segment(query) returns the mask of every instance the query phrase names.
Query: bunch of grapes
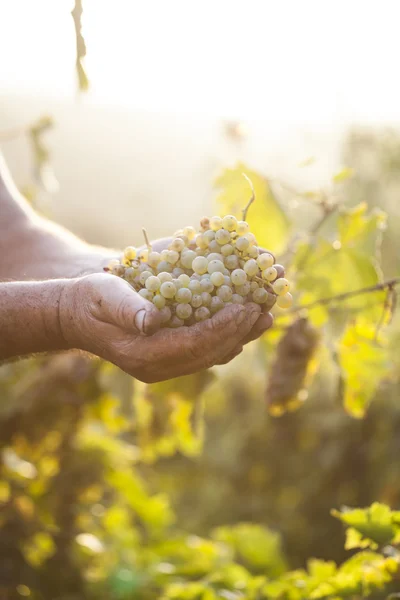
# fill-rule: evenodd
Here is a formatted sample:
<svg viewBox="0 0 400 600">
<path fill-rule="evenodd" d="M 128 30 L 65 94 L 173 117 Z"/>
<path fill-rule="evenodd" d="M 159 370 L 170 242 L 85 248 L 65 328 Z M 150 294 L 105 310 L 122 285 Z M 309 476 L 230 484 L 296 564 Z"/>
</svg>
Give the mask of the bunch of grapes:
<svg viewBox="0 0 400 600">
<path fill-rule="evenodd" d="M 259 250 L 256 239 L 246 221 L 238 221 L 232 214 L 222 218 L 218 216 L 202 218 L 198 233 L 191 225 L 176 232 L 168 248 L 159 252 L 153 251 L 150 245 L 140 250 L 127 246 L 120 260 L 113 259 L 105 270 L 126 280 L 143 297 L 154 304 L 160 310 L 163 326 L 176 327 L 193 324 L 207 319 L 227 305 L 254 302 L 263 306 L 264 311 L 268 311 L 276 304 L 282 308 L 289 308 L 293 302 L 289 289 L 289 282 L 283 277 L 284 268 L 276 263 L 272 254 Z"/>
</svg>

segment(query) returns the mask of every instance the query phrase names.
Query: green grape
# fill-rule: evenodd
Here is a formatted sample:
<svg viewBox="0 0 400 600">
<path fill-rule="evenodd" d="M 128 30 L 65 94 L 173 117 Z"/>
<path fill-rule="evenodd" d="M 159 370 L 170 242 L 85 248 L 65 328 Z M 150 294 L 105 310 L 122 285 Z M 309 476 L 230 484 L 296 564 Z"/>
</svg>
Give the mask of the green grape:
<svg viewBox="0 0 400 600">
<path fill-rule="evenodd" d="M 152 300 L 154 305 L 159 309 L 163 309 L 166 305 L 166 300 L 163 296 L 159 294 L 155 294 Z"/>
<path fill-rule="evenodd" d="M 181 303 L 176 305 L 176 316 L 181 319 L 184 320 L 188 319 L 192 314 L 192 308 L 189 304 L 185 303 Z"/>
<path fill-rule="evenodd" d="M 238 221 L 238 223 L 236 229 L 237 232 L 241 237 L 250 231 L 248 223 L 245 221 Z"/>
<path fill-rule="evenodd" d="M 132 267 L 130 267 L 126 269 L 124 276 L 126 280 L 130 283 L 132 283 L 134 280 L 137 274 L 137 271 Z"/>
<path fill-rule="evenodd" d="M 211 230 L 216 231 L 220 230 L 222 227 L 222 218 L 218 216 L 212 216 L 209 223 Z"/>
<path fill-rule="evenodd" d="M 200 282 L 200 286 L 201 292 L 207 292 L 211 294 L 212 293 L 214 289 L 214 285 L 211 280 L 209 275 L 207 273 L 207 276 L 203 276 L 202 280 Z"/>
<path fill-rule="evenodd" d="M 213 260 L 219 260 L 223 262 L 224 258 L 222 254 L 219 252 L 212 252 L 207 255 L 207 258 L 209 262 Z"/>
<path fill-rule="evenodd" d="M 230 232 L 236 230 L 238 222 L 237 221 L 236 217 L 235 217 L 231 215 L 227 215 L 223 217 L 222 222 L 222 227 Z"/>
<path fill-rule="evenodd" d="M 247 250 L 249 248 L 250 244 L 249 240 L 245 237 L 239 237 L 236 239 L 236 243 L 235 245 L 238 251 L 243 252 Z"/>
<path fill-rule="evenodd" d="M 145 288 L 141 289 L 140 289 L 138 293 L 140 295 L 144 298 L 149 301 L 152 301 L 153 297 L 153 293 L 148 290 Z"/>
<path fill-rule="evenodd" d="M 251 245 L 256 245 L 257 243 L 257 241 L 253 233 L 249 232 L 245 234 L 245 236 L 249 241 Z"/>
<path fill-rule="evenodd" d="M 211 294 L 207 292 L 202 292 L 201 295 L 202 301 L 202 305 L 205 306 L 209 306 L 211 303 Z"/>
<path fill-rule="evenodd" d="M 211 273 L 218 272 L 218 271 L 222 273 L 224 270 L 224 265 L 222 261 L 220 260 L 210 260 L 207 267 L 208 273 L 213 274 Z"/>
<path fill-rule="evenodd" d="M 215 239 L 220 246 L 221 246 L 225 245 L 229 243 L 231 239 L 230 232 L 225 229 L 221 229 L 217 231 L 215 235 Z"/>
<path fill-rule="evenodd" d="M 246 281 L 243 285 L 235 285 L 235 292 L 240 295 L 244 297 L 246 297 L 250 292 L 250 282 Z"/>
<path fill-rule="evenodd" d="M 191 250 L 185 250 L 181 255 L 181 263 L 183 267 L 188 269 L 192 269 L 192 265 L 197 256 L 195 252 Z"/>
<path fill-rule="evenodd" d="M 223 285 L 218 288 L 217 292 L 216 292 L 218 297 L 224 302 L 227 302 L 231 300 L 232 296 L 232 291 L 231 287 L 224 285 Z"/>
<path fill-rule="evenodd" d="M 153 275 L 152 275 L 145 280 L 145 285 L 148 290 L 152 292 L 154 292 L 158 291 L 161 285 L 161 282 L 159 278 Z"/>
<path fill-rule="evenodd" d="M 290 292 L 286 292 L 286 293 L 277 297 L 276 302 L 277 306 L 278 306 L 283 309 L 286 309 L 291 307 L 293 303 L 293 298 Z"/>
<path fill-rule="evenodd" d="M 225 276 L 220 272 L 215 272 L 211 274 L 210 279 L 210 280 L 213 285 L 214 286 L 218 287 L 224 284 L 225 282 Z"/>
<path fill-rule="evenodd" d="M 187 236 L 189 240 L 193 240 L 194 239 L 196 235 L 196 231 L 194 227 L 190 226 L 188 226 L 183 229 L 183 234 Z"/>
<path fill-rule="evenodd" d="M 284 278 L 280 278 L 275 281 L 272 286 L 273 288 L 274 293 L 279 296 L 286 294 L 289 291 L 290 287 L 288 280 Z"/>
<path fill-rule="evenodd" d="M 262 278 L 270 282 L 275 281 L 277 277 L 277 271 L 275 267 L 270 267 L 262 271 Z"/>
<path fill-rule="evenodd" d="M 202 298 L 201 294 L 194 294 L 192 295 L 191 304 L 193 308 L 197 308 L 201 306 L 202 304 Z"/>
<path fill-rule="evenodd" d="M 214 239 L 215 241 L 215 233 L 213 230 L 209 229 L 210 230 L 205 231 L 203 235 L 203 237 L 207 244 L 207 247 Z"/>
<path fill-rule="evenodd" d="M 226 244 L 221 247 L 221 254 L 225 257 L 226 257 L 233 254 L 234 250 L 234 248 L 231 243 L 227 244 Z"/>
<path fill-rule="evenodd" d="M 215 239 L 211 241 L 208 247 L 209 252 L 215 252 L 219 253 L 220 249 L 220 246 L 216 240 Z"/>
<path fill-rule="evenodd" d="M 173 265 L 175 265 L 178 261 L 180 257 L 179 253 L 178 252 L 173 250 L 169 250 L 166 258 L 167 262 Z"/>
<path fill-rule="evenodd" d="M 203 250 L 207 248 L 209 244 L 209 242 L 201 233 L 196 235 L 195 241 L 198 248 Z"/>
<path fill-rule="evenodd" d="M 165 298 L 170 299 L 174 298 L 176 291 L 175 284 L 171 281 L 166 281 L 162 283 L 160 288 L 160 292 Z"/>
<path fill-rule="evenodd" d="M 144 248 L 139 251 L 138 258 L 143 262 L 147 262 L 148 260 L 149 254 L 149 250 L 148 248 Z"/>
<path fill-rule="evenodd" d="M 250 284 L 250 292 L 253 292 L 261 286 L 255 281 L 251 281 Z"/>
<path fill-rule="evenodd" d="M 130 261 L 135 259 L 137 254 L 137 252 L 136 248 L 132 246 L 128 246 L 124 251 L 124 257 L 128 260 Z"/>
<path fill-rule="evenodd" d="M 172 328 L 178 328 L 183 326 L 185 322 L 176 315 L 173 316 L 172 316 L 168 324 L 169 327 Z"/>
<path fill-rule="evenodd" d="M 248 248 L 247 254 L 250 258 L 257 259 L 259 255 L 259 250 L 257 246 L 250 246 L 249 250 Z"/>
<path fill-rule="evenodd" d="M 175 298 L 178 303 L 182 303 L 182 304 L 186 303 L 190 303 L 190 302 L 192 298 L 192 293 L 188 288 L 182 287 L 176 293 Z"/>
<path fill-rule="evenodd" d="M 180 267 L 174 267 L 172 271 L 172 274 L 173 278 L 178 279 L 180 275 L 184 274 L 186 272 Z"/>
<path fill-rule="evenodd" d="M 165 306 L 160 309 L 161 323 L 164 324 L 168 322 L 171 319 L 172 315 L 171 309 L 167 306 Z M 165 298 L 164 301 L 165 303 Z"/>
<path fill-rule="evenodd" d="M 149 253 L 148 262 L 148 263 L 151 267 L 156 268 L 157 266 L 161 261 L 161 254 L 158 252 L 153 251 Z"/>
<path fill-rule="evenodd" d="M 153 275 L 152 274 L 150 271 L 144 270 L 146 271 L 141 272 L 140 276 L 139 277 L 139 282 L 142 284 L 140 285 L 145 285 L 146 280 Z"/>
<path fill-rule="evenodd" d="M 224 275 L 224 284 L 230 286 L 232 285 L 232 283 L 231 279 L 230 274 L 228 275 Z M 229 271 L 228 272 L 229 274 Z"/>
<path fill-rule="evenodd" d="M 181 282 L 183 287 L 187 288 L 188 286 L 189 288 L 190 281 L 191 281 L 189 276 L 187 274 L 183 273 L 181 274 L 180 274 L 178 278 Z"/>
<path fill-rule="evenodd" d="M 161 261 L 160 261 L 156 268 L 158 274 L 160 274 L 162 272 L 166 272 L 171 273 L 173 269 L 172 265 L 169 263 L 163 260 Z"/>
<path fill-rule="evenodd" d="M 194 317 L 197 322 L 203 321 L 209 319 L 211 315 L 210 316 L 210 311 L 205 306 L 201 306 L 203 307 L 197 308 L 194 312 Z"/>
<path fill-rule="evenodd" d="M 173 279 L 172 281 L 175 287 L 176 291 L 177 291 L 183 287 L 181 281 L 180 283 L 179 279 Z"/>
<path fill-rule="evenodd" d="M 117 276 L 119 277 L 123 277 L 125 273 L 125 269 L 126 270 L 124 266 L 120 264 L 119 264 L 112 267 L 111 272 L 112 274 Z"/>
<path fill-rule="evenodd" d="M 169 250 L 174 251 L 180 254 L 185 247 L 185 242 L 180 238 L 175 238 L 171 243 L 169 247 Z"/>
<path fill-rule="evenodd" d="M 259 255 L 257 259 L 257 263 L 259 267 L 262 271 L 268 268 L 273 266 L 274 262 L 274 259 L 272 255 L 266 252 Z"/>
<path fill-rule="evenodd" d="M 192 266 L 193 271 L 196 273 L 201 275 L 206 273 L 207 272 L 208 262 L 207 258 L 201 256 L 197 256 L 193 261 Z"/>
<path fill-rule="evenodd" d="M 188 287 L 191 291 L 194 294 L 198 294 L 200 291 L 201 293 L 201 285 L 200 281 L 193 279 L 191 279 L 191 280 Z"/>
<path fill-rule="evenodd" d="M 259 269 L 256 260 L 252 259 L 249 259 L 244 265 L 243 269 L 249 277 L 253 277 L 259 273 Z"/>
<path fill-rule="evenodd" d="M 163 283 L 167 281 L 168 281 L 172 282 L 173 278 L 171 274 L 168 272 L 161 272 L 158 274 L 158 278 L 162 284 Z"/>
<path fill-rule="evenodd" d="M 225 257 L 224 262 L 225 266 L 230 270 L 238 269 L 239 265 L 239 260 L 237 256 L 233 254 L 226 257 Z"/>
<path fill-rule="evenodd" d="M 268 297 L 268 292 L 263 288 L 258 288 L 253 291 L 252 296 L 253 301 L 258 304 L 262 304 L 266 302 Z"/>
<path fill-rule="evenodd" d="M 232 296 L 232 303 L 237 304 L 244 304 L 244 300 L 243 296 L 240 295 L 236 293 L 235 292 Z"/>
<path fill-rule="evenodd" d="M 247 280 L 247 275 L 245 271 L 241 269 L 237 269 L 233 270 L 230 277 L 232 282 L 235 286 L 242 286 Z"/>
<path fill-rule="evenodd" d="M 218 311 L 224 308 L 224 302 L 217 296 L 213 296 L 211 300 L 210 309 L 211 313 L 214 314 Z"/>
</svg>

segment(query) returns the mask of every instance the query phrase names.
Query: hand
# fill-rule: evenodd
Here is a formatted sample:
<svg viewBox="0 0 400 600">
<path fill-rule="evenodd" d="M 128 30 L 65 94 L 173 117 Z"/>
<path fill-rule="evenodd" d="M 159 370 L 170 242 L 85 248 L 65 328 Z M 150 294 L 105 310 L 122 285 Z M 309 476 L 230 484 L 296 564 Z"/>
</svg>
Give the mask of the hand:
<svg viewBox="0 0 400 600">
<path fill-rule="evenodd" d="M 99 273 L 72 280 L 66 281 L 61 296 L 59 313 L 61 330 L 68 347 L 81 349 L 106 359 L 141 381 L 151 383 L 193 373 L 229 361 L 241 352 L 244 344 L 259 336 L 273 324 L 271 314 L 261 314 L 260 306 L 253 304 L 228 306 L 208 320 L 189 327 L 159 329 L 160 323 L 158 310 L 134 291 L 128 283 L 111 275 Z"/>
</svg>

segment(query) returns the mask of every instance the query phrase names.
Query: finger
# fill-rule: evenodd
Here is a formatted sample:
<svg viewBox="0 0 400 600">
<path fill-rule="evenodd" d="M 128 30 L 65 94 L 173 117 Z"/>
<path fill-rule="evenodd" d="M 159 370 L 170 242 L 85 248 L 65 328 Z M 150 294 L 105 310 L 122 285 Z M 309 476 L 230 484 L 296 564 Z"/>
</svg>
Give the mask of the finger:
<svg viewBox="0 0 400 600">
<path fill-rule="evenodd" d="M 117 326 L 125 330 L 133 332 L 137 334 L 150 335 L 159 329 L 161 322 L 159 311 L 155 306 L 133 290 L 131 286 L 125 281 L 114 276 L 102 274 L 88 276 L 94 297 L 94 305 L 97 313 L 97 317 L 104 321 Z"/>
<path fill-rule="evenodd" d="M 246 344 L 258 338 L 271 328 L 273 324 L 273 317 L 271 313 L 262 313 L 257 320 L 255 324 L 249 333 L 244 340 L 243 343 Z"/>
</svg>

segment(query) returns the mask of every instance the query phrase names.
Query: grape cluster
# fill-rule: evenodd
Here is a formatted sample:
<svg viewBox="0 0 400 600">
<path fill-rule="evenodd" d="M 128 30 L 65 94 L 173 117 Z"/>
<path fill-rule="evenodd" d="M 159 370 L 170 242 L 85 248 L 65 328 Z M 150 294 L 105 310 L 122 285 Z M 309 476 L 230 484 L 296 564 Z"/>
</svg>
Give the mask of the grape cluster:
<svg viewBox="0 0 400 600">
<path fill-rule="evenodd" d="M 167 327 L 180 327 L 208 319 L 219 310 L 232 303 L 241 304 L 252 302 L 262 305 L 265 311 L 269 311 L 275 303 L 282 308 L 289 308 L 293 302 L 289 289 L 289 283 L 283 276 L 284 271 L 281 265 L 275 264 L 274 258 L 269 252 L 260 252 L 257 242 L 246 221 L 238 221 L 234 216 L 228 215 L 222 218 L 218 216 L 202 218 L 198 233 L 191 225 L 176 232 L 168 248 L 159 252 L 153 251 L 150 246 L 140 250 L 127 246 L 121 258 L 110 261 L 106 271 L 123 278 L 141 295 L 160 310 L 163 325 Z"/>
</svg>

